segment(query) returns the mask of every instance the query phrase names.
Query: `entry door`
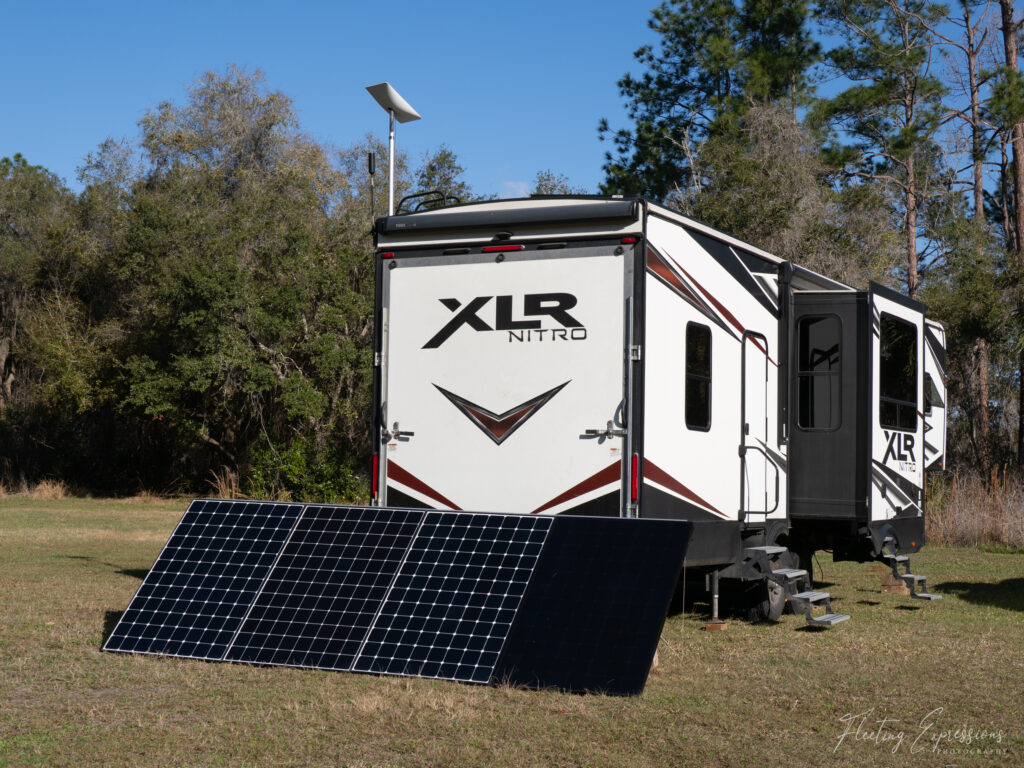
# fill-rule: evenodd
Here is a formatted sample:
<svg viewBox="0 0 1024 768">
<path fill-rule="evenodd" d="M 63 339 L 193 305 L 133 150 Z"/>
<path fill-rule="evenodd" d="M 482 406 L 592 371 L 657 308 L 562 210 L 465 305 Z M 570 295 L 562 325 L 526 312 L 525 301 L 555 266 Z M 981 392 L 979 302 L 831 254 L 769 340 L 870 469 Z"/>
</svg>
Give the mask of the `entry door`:
<svg viewBox="0 0 1024 768">
<path fill-rule="evenodd" d="M 381 478 L 385 504 L 523 513 L 556 512 L 619 515 L 622 509 L 625 431 L 624 406 L 624 256 L 614 243 L 557 250 L 527 251 L 498 259 L 492 254 L 398 256 L 384 272 L 385 344 Z"/>
<path fill-rule="evenodd" d="M 790 439 L 789 462 L 790 515 L 795 518 L 865 518 L 868 513 L 868 417 L 866 401 L 870 378 L 870 363 L 867 357 L 867 300 L 863 294 L 823 293 L 819 294 L 795 293 L 791 336 L 790 373 Z"/>
<path fill-rule="evenodd" d="M 748 522 L 762 522 L 766 513 L 773 511 L 777 505 L 778 489 L 777 470 L 767 457 L 768 433 L 768 394 L 769 356 L 768 341 L 764 335 L 748 331 L 743 337 L 741 374 L 743 394 L 741 426 L 741 503 Z"/>
</svg>

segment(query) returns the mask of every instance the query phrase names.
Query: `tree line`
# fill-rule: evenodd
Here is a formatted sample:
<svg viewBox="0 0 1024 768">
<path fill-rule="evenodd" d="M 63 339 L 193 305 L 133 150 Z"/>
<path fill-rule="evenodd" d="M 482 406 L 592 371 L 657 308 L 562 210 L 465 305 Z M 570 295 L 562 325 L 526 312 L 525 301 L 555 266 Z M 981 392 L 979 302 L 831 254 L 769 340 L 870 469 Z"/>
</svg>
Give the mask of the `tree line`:
<svg viewBox="0 0 1024 768">
<path fill-rule="evenodd" d="M 363 496 L 370 448 L 373 284 L 372 221 L 382 210 L 387 178 L 367 173 L 366 153 L 385 151 L 372 135 L 340 150 L 304 135 L 287 96 L 269 89 L 262 74 L 232 67 L 197 79 L 182 105 L 163 101 L 142 117 L 138 142 L 107 140 L 82 161 L 76 193 L 50 172 L 15 153 L 0 160 L 0 483 L 14 487 L 53 477 L 97 493 L 199 492 L 226 482 L 250 496 L 348 500 Z M 656 41 L 635 51 L 640 73 L 626 75 L 617 83 L 627 108 L 624 128 L 602 121 L 598 134 L 609 143 L 601 193 L 645 195 L 779 255 L 862 289 L 873 278 L 924 301 L 949 332 L 950 463 L 979 468 L 986 478 L 1024 463 L 1024 88 L 1019 69 L 1021 19 L 1010 1 L 941 3 L 924 0 L 667 0 L 650 13 Z M 437 189 L 467 201 L 476 197 L 453 150 L 444 145 L 414 164 L 403 154 L 395 165 L 397 194 Z M 563 174 L 542 170 L 533 183 L 536 194 L 580 193 Z"/>
<path fill-rule="evenodd" d="M 604 120 L 598 130 L 612 148 L 606 153 L 604 192 L 643 194 L 777 254 L 861 289 L 872 278 L 923 301 L 948 330 L 950 416 L 949 463 L 962 469 L 977 468 L 987 478 L 1024 464 L 1024 161 L 1024 87 L 1019 70 L 1021 19 L 1011 0 L 940 2 L 929 0 L 795 0 L 669 0 L 654 10 L 649 23 L 658 41 L 635 51 L 642 74 L 627 74 L 618 83 L 631 124 L 615 130 Z"/>
<path fill-rule="evenodd" d="M 191 86 L 185 104 L 161 103 L 141 118 L 139 142 L 106 140 L 79 168 L 80 192 L 72 192 L 54 174 L 16 154 L 0 160 L 0 484 L 16 487 L 56 477 L 84 490 L 103 493 L 208 491 L 210 481 L 254 496 L 341 500 L 363 497 L 370 444 L 374 274 L 371 227 L 388 180 L 368 175 L 367 154 L 387 151 L 372 136 L 338 151 L 302 134 L 288 97 L 268 89 L 262 74 L 229 67 L 225 73 L 207 73 Z M 403 154 L 396 163 L 396 194 L 439 188 L 464 200 L 475 199 L 454 151 L 443 145 L 414 168 Z M 567 179 L 547 170 L 536 175 L 537 192 L 558 192 Z"/>
</svg>

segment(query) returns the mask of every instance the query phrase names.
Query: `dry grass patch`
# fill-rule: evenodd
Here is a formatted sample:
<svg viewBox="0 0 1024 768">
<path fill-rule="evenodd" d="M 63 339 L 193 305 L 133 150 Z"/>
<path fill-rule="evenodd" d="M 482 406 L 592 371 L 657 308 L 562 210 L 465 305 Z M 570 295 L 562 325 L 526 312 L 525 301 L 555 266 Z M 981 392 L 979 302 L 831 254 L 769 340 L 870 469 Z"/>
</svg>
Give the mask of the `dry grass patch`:
<svg viewBox="0 0 1024 768">
<path fill-rule="evenodd" d="M 47 479 L 39 482 L 28 493 L 29 498 L 40 501 L 48 501 L 64 499 L 69 495 L 68 487 L 64 481 Z"/>
<path fill-rule="evenodd" d="M 1024 550 L 1024 482 L 1016 476 L 1009 476 L 991 483 L 974 474 L 964 475 L 952 474 L 947 477 L 941 477 L 929 484 L 928 512 L 926 516 L 927 538 L 931 542 L 965 546 L 984 545 Z"/>
<path fill-rule="evenodd" d="M 223 465 L 220 470 L 210 470 L 211 478 L 207 481 L 217 498 L 228 499 L 244 499 L 248 497 L 241 491 L 240 480 L 238 474 L 226 465 Z"/>
<path fill-rule="evenodd" d="M 187 505 L 184 501 L 35 500 L 13 496 L 0 502 L 0 766 L 419 766 L 708 766 L 763 765 L 810 766 L 1005 766 L 1024 761 L 1024 632 L 1024 557 L 959 548 L 930 548 L 912 558 L 944 600 L 930 605 L 879 593 L 880 574 L 866 566 L 820 560 L 836 609 L 854 615 L 851 621 L 825 632 L 803 630 L 801 617 L 786 616 L 776 625 L 752 625 L 732 619 L 724 632 L 704 633 L 707 605 L 668 619 L 659 646 L 659 664 L 640 697 L 583 696 L 431 681 L 101 653 L 99 649 Z M 839 742 L 846 715 L 867 712 L 897 720 L 906 732 L 918 736 L 920 720 L 939 707 L 937 727 L 1003 730 L 999 754 L 933 753 L 930 740 L 916 753 L 863 739 Z"/>
</svg>

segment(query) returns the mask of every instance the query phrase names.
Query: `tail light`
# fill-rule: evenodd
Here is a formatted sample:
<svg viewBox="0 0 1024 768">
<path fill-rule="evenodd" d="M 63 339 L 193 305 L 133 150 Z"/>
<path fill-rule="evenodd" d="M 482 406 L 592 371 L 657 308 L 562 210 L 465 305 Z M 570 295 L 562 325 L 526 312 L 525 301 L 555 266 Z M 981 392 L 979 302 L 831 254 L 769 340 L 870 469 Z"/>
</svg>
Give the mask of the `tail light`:
<svg viewBox="0 0 1024 768">
<path fill-rule="evenodd" d="M 377 500 L 379 489 L 379 454 L 375 452 L 372 456 L 372 481 L 371 485 L 372 491 L 371 495 L 373 500 Z"/>
<path fill-rule="evenodd" d="M 482 252 L 486 253 L 499 252 L 521 251 L 525 249 L 525 245 L 511 245 L 489 246 L 482 247 Z"/>
<path fill-rule="evenodd" d="M 630 493 L 632 502 L 637 502 L 638 498 L 638 465 L 639 463 L 638 454 L 634 453 L 631 459 Z"/>
</svg>

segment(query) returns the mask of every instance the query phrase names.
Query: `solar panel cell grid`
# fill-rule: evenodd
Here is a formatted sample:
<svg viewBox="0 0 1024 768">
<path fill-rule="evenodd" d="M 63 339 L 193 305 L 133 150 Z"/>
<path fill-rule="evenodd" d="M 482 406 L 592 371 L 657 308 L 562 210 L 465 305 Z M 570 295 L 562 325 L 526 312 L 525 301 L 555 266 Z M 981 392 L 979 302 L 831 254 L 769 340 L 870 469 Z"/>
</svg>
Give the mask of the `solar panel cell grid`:
<svg viewBox="0 0 1024 768">
<path fill-rule="evenodd" d="M 352 669 L 358 671 L 452 679 L 484 683 L 488 682 L 549 527 L 550 518 L 461 513 L 428 513 Z"/>
<path fill-rule="evenodd" d="M 211 501 L 196 501 L 191 504 L 133 600 L 104 646 L 106 650 L 163 654 L 206 659 L 221 659 L 241 621 L 259 590 L 302 508 L 298 505 Z"/>
<path fill-rule="evenodd" d="M 334 507 L 307 507 L 227 655 L 227 659 L 257 663 L 278 664 L 340 670 L 348 670 L 425 513 L 419 511 Z"/>
</svg>

